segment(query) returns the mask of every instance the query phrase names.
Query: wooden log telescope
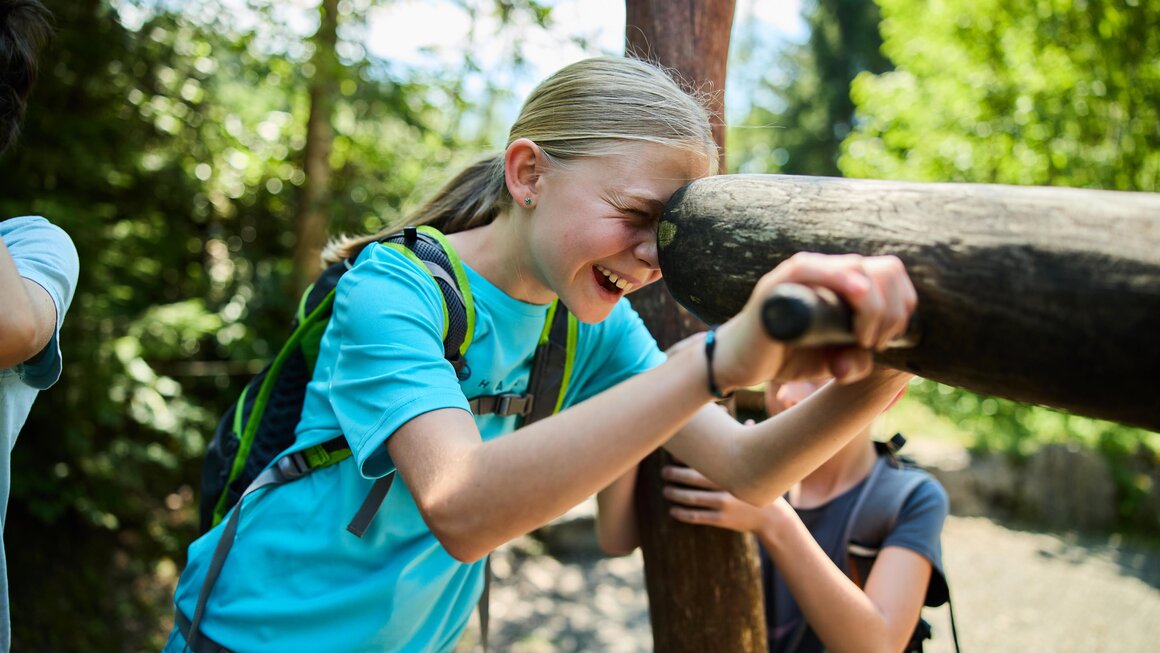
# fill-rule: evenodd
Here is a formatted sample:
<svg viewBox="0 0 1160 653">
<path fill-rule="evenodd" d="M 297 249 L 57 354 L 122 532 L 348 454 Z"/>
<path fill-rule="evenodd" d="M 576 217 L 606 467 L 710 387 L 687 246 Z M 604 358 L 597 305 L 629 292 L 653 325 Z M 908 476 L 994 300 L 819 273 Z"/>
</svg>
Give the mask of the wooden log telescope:
<svg viewBox="0 0 1160 653">
<path fill-rule="evenodd" d="M 897 255 L 904 263 L 918 291 L 918 344 L 877 354 L 877 361 L 942 383 L 1013 400 L 1044 405 L 1153 430 L 1160 430 L 1160 194 L 975 184 L 911 183 L 780 175 L 719 175 L 692 182 L 672 196 L 658 229 L 659 263 L 672 295 L 691 312 L 710 324 L 723 322 L 741 309 L 758 277 L 798 251 Z"/>
</svg>

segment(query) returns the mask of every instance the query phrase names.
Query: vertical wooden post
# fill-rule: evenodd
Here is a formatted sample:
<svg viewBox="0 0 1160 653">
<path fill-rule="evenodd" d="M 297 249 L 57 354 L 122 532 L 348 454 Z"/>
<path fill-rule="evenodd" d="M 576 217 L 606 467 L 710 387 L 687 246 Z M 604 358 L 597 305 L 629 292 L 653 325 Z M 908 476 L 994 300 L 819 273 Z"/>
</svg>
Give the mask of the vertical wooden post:
<svg viewBox="0 0 1160 653">
<path fill-rule="evenodd" d="M 636 498 L 655 651 L 662 653 L 721 651 L 756 653 L 767 650 L 760 577 L 753 537 L 724 530 L 683 524 L 668 517 L 668 503 L 661 495 L 660 467 L 672 459 L 667 453 L 658 450 L 642 463 L 638 477 Z M 713 91 L 711 109 L 715 115 L 714 136 L 721 150 L 720 168 L 724 171 L 724 88 L 728 50 L 734 10 L 734 0 L 626 0 L 627 54 L 655 61 L 678 72 L 687 83 Z M 632 295 L 632 303 L 663 349 L 707 327 L 677 304 L 663 284 L 655 284 Z"/>
</svg>

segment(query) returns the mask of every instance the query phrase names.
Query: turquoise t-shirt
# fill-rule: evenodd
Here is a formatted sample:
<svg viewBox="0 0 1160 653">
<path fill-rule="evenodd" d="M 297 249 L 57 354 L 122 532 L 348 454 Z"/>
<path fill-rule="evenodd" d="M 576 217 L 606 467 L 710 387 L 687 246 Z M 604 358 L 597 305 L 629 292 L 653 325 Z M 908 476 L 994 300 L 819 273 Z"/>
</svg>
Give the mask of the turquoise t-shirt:
<svg viewBox="0 0 1160 653">
<path fill-rule="evenodd" d="M 333 316 L 323 339 L 317 367 L 308 389 L 295 447 L 308 447 L 345 433 L 354 454 L 351 458 L 275 489 L 259 491 L 245 500 L 236 540 L 209 600 L 202 623 L 202 633 L 227 648 L 248 653 L 311 651 L 439 652 L 451 650 L 463 632 L 482 590 L 484 561 L 463 564 L 449 555 L 423 522 L 403 478 L 396 479 L 377 517 L 362 539 L 345 530 L 376 478 L 394 470 L 384 443 L 402 424 L 425 412 L 445 408 L 467 409 L 468 397 L 524 391 L 548 307 L 514 300 L 468 267 L 467 274 L 476 309 L 475 337 L 466 355 L 471 373 L 461 382 L 442 354 L 442 297 L 425 271 L 389 247 L 369 246 L 338 285 Z M 623 299 L 603 323 L 580 326 L 574 367 L 564 406 L 571 406 L 661 362 L 664 357 L 630 305 Z M 222 529 L 220 525 L 193 543 L 174 599 L 180 611 L 191 618 L 205 573 Z M 514 430 L 515 417 L 476 416 L 475 420 L 485 441 Z M 165 650 L 179 653 L 185 643 L 175 629 Z"/>
</svg>

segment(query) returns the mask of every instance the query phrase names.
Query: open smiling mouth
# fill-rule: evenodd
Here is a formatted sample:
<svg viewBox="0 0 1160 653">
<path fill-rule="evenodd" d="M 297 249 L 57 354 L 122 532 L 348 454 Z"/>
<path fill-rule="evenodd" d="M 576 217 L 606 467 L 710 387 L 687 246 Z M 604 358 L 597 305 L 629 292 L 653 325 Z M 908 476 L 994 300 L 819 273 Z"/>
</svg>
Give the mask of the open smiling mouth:
<svg viewBox="0 0 1160 653">
<path fill-rule="evenodd" d="M 634 284 L 620 277 L 613 272 L 599 265 L 594 265 L 595 275 L 599 285 L 608 292 L 613 294 L 628 293 L 634 288 Z"/>
</svg>

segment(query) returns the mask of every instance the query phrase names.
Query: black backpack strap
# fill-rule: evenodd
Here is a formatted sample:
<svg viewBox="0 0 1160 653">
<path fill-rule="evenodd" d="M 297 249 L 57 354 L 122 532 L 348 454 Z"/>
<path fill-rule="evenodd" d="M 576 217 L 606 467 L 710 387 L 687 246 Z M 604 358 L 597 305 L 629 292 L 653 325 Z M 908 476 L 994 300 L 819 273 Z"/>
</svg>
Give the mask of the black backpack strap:
<svg viewBox="0 0 1160 653">
<path fill-rule="evenodd" d="M 491 414 L 502 416 L 518 416 L 523 418 L 523 426 L 552 415 L 562 406 L 563 397 L 568 387 L 578 330 L 578 323 L 575 317 L 557 300 L 549 310 L 542 335 L 533 357 L 527 391 L 523 394 L 506 394 L 477 396 L 468 401 L 472 413 L 476 415 Z"/>
<path fill-rule="evenodd" d="M 462 287 L 461 280 L 465 281 L 465 277 L 457 270 L 458 262 L 444 245 L 441 235 L 433 229 L 408 226 L 403 231 L 384 238 L 381 242 L 400 244 L 408 249 L 427 269 L 442 294 L 448 320 L 444 337 L 444 355 L 455 367 L 458 374 L 466 364 L 463 352 L 470 341 L 470 329 L 474 326 L 473 305 L 470 299 L 470 289 Z M 347 527 L 348 531 L 359 537 L 363 536 L 373 520 L 386 497 L 394 478 L 393 472 L 376 480 L 363 503 Z"/>
<path fill-rule="evenodd" d="M 401 245 L 414 254 L 432 276 L 443 297 L 448 319 L 444 340 L 444 357 L 455 364 L 463 359 L 463 351 L 470 342 L 471 332 L 474 326 L 473 303 L 470 298 L 470 288 L 465 288 L 466 280 L 459 271 L 458 259 L 445 248 L 441 237 L 433 228 L 406 227 L 403 231 L 388 236 L 379 242 Z M 462 366 L 461 362 L 456 368 L 458 372 Z"/>
<path fill-rule="evenodd" d="M 560 408 L 571 371 L 578 329 L 576 319 L 558 299 L 554 304 L 543 335 L 533 358 L 531 375 L 529 381 L 528 394 L 531 399 L 529 411 L 524 417 L 524 426 L 554 414 Z"/>
</svg>

